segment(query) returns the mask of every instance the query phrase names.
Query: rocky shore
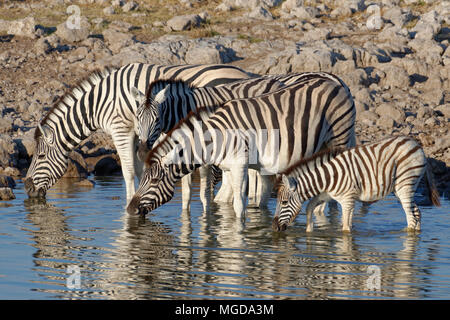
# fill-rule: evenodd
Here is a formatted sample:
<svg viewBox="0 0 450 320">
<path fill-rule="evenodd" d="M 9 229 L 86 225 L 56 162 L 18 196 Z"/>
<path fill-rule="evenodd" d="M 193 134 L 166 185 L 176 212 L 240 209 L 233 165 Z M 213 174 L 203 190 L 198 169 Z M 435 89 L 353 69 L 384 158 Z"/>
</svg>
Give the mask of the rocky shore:
<svg viewBox="0 0 450 320">
<path fill-rule="evenodd" d="M 410 135 L 419 140 L 432 164 L 440 191 L 448 194 L 450 183 L 450 1 L 416 0 L 224 0 L 218 1 L 192 0 L 166 1 L 48 0 L 44 1 L 4 1 L 0 3 L 0 199 L 13 198 L 14 180 L 25 175 L 34 151 L 33 135 L 36 124 L 59 97 L 80 79 L 96 69 L 136 62 L 163 64 L 230 63 L 256 74 L 275 74 L 292 72 L 321 71 L 331 72 L 341 77 L 350 88 L 356 102 L 358 143 L 364 143 L 389 135 Z M 92 175 L 120 174 L 120 163 L 109 137 L 100 132 L 82 143 L 71 155 L 70 167 L 65 176 L 85 179 Z M 70 23 L 76 23 L 77 28 L 70 28 Z"/>
</svg>

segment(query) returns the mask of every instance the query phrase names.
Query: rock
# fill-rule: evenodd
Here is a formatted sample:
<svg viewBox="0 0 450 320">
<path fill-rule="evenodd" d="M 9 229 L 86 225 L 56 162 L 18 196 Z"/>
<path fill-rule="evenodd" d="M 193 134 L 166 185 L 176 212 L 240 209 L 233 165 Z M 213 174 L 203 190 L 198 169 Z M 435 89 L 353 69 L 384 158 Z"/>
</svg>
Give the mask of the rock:
<svg viewBox="0 0 450 320">
<path fill-rule="evenodd" d="M 15 196 L 11 188 L 7 187 L 0 187 L 0 200 L 5 201 L 15 199 Z"/>
<path fill-rule="evenodd" d="M 215 9 L 215 11 L 226 12 L 230 12 L 232 10 L 232 6 L 228 4 L 223 2 L 224 3 L 219 4 Z"/>
<path fill-rule="evenodd" d="M 304 0 L 287 0 L 283 2 L 281 6 L 282 11 L 289 12 L 294 9 L 298 8 L 302 8 Z"/>
<path fill-rule="evenodd" d="M 0 118 L 0 133 L 5 133 L 11 131 L 12 131 L 12 127 L 13 121 L 10 117 L 5 116 Z"/>
<path fill-rule="evenodd" d="M 0 166 L 5 168 L 10 166 L 14 167 L 17 163 L 17 158 L 18 152 L 15 147 L 13 140 L 9 135 L 5 134 L 0 134 Z"/>
<path fill-rule="evenodd" d="M 62 39 L 69 42 L 78 42 L 86 39 L 89 35 L 91 26 L 86 17 L 81 16 L 79 21 L 68 20 L 58 25 L 57 28 L 56 34 Z"/>
<path fill-rule="evenodd" d="M 384 115 L 380 117 L 376 122 L 377 125 L 386 128 L 392 128 L 395 126 L 395 122 L 390 116 Z"/>
<path fill-rule="evenodd" d="M 127 12 L 135 10 L 139 7 L 139 4 L 133 1 L 130 1 L 125 4 L 124 4 L 122 8 L 123 12 Z"/>
<path fill-rule="evenodd" d="M 6 175 L 16 177 L 20 176 L 20 172 L 17 168 L 13 167 L 7 167 L 3 170 L 3 174 Z"/>
<path fill-rule="evenodd" d="M 104 157 L 96 163 L 94 170 L 94 174 L 97 176 L 102 176 L 115 175 L 120 174 L 121 168 L 117 160 L 111 156 L 108 156 Z"/>
<path fill-rule="evenodd" d="M 332 18 L 346 17 L 351 15 L 352 13 L 352 11 L 350 7 L 346 6 L 338 6 L 333 10 L 331 11 L 330 16 Z"/>
<path fill-rule="evenodd" d="M 375 125 L 379 117 L 376 113 L 375 113 L 371 111 L 367 110 L 356 114 L 356 120 L 361 123 L 368 126 L 372 126 Z"/>
<path fill-rule="evenodd" d="M 111 15 L 115 14 L 115 10 L 113 6 L 109 6 L 103 9 L 103 13 L 106 15 Z"/>
<path fill-rule="evenodd" d="M 95 186 L 95 183 L 92 181 L 88 179 L 83 179 L 81 180 L 76 182 L 75 184 L 80 187 L 87 187 L 91 188 Z"/>
<path fill-rule="evenodd" d="M 38 55 L 44 55 L 50 53 L 53 49 L 53 48 L 46 38 L 39 38 L 35 43 L 33 47 L 34 52 Z"/>
<path fill-rule="evenodd" d="M 72 151 L 69 155 L 69 158 L 68 167 L 64 175 L 63 174 L 63 178 L 87 178 L 88 174 L 88 170 L 87 165 L 81 154 L 76 151 Z"/>
<path fill-rule="evenodd" d="M 9 22 L 7 33 L 10 34 L 32 38 L 36 38 L 35 29 L 36 25 L 34 17 L 30 16 L 32 17 L 27 17 L 23 19 L 13 21 Z"/>
<path fill-rule="evenodd" d="M 113 53 L 117 53 L 124 47 L 129 46 L 135 42 L 134 39 L 134 35 L 130 33 L 126 33 L 120 32 L 114 29 L 108 28 L 110 29 L 106 29 L 103 33 L 104 38 L 107 43 L 109 43 L 109 47 Z"/>
<path fill-rule="evenodd" d="M 268 10 L 261 6 L 257 6 L 250 12 L 246 15 L 248 17 L 253 19 L 269 21 L 273 20 L 274 18 L 273 16 Z"/>
<path fill-rule="evenodd" d="M 406 118 L 404 112 L 391 104 L 385 103 L 384 103 L 380 105 L 375 109 L 375 113 L 379 115 L 381 117 L 389 117 L 398 123 L 400 123 L 404 122 L 405 118 Z"/>
<path fill-rule="evenodd" d="M 188 15 L 176 16 L 168 20 L 166 24 L 167 27 L 174 31 L 178 31 L 189 30 L 196 27 L 200 26 L 200 25 L 203 21 L 199 15 L 195 14 L 192 14 Z"/>
<path fill-rule="evenodd" d="M 278 5 L 283 1 L 281 0 L 224 0 L 223 3 L 232 7 L 232 8 L 236 8 L 240 7 L 245 8 L 254 9 L 258 7 L 264 6 L 270 8 L 274 7 Z"/>
<path fill-rule="evenodd" d="M 395 87 L 403 89 L 410 87 L 410 78 L 406 71 L 401 68 L 392 65 L 388 65 L 380 64 L 379 66 L 379 70 L 383 71 L 386 77 L 382 81 L 382 85 L 387 86 L 391 88 Z"/>
<path fill-rule="evenodd" d="M 435 108 L 438 112 L 442 113 L 443 116 L 448 119 L 450 118 L 450 104 L 445 104 L 447 105 L 440 105 Z"/>
<path fill-rule="evenodd" d="M 415 34 L 415 39 L 429 40 L 434 39 L 435 35 L 437 35 L 441 28 L 442 18 L 435 10 L 432 10 L 422 15 L 421 15 L 419 20 L 412 30 Z"/>
<path fill-rule="evenodd" d="M 14 180 L 11 176 L 1 175 L 0 176 L 0 187 L 2 187 L 15 188 L 16 184 Z"/>
</svg>

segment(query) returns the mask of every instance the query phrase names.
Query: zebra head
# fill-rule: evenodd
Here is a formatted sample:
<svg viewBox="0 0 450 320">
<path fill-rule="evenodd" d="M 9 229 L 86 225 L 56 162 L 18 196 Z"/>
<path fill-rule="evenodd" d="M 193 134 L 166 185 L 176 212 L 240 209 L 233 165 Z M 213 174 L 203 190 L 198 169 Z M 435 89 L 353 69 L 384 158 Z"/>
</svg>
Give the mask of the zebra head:
<svg viewBox="0 0 450 320">
<path fill-rule="evenodd" d="M 143 93 L 133 86 L 131 89 L 131 94 L 138 104 L 136 115 L 137 121 L 137 133 L 139 138 L 138 157 L 143 162 L 147 153 L 152 147 L 155 141 L 157 140 L 161 133 L 161 125 L 160 121 L 161 117 L 161 110 L 160 106 L 164 101 L 167 87 L 162 90 L 153 98 L 150 96 L 146 97 Z"/>
<path fill-rule="evenodd" d="M 277 204 L 275 216 L 272 223 L 272 227 L 274 231 L 282 231 L 286 230 L 287 226 L 292 222 L 301 209 L 302 203 L 299 194 L 297 190 L 297 183 L 296 179 L 282 175 L 282 183 L 279 188 L 277 196 Z"/>
<path fill-rule="evenodd" d="M 127 210 L 128 214 L 145 214 L 156 209 L 165 203 L 171 200 L 174 194 L 175 184 L 180 178 L 175 173 L 174 166 L 161 163 L 161 161 L 154 161 L 147 165 L 147 167 L 142 176 L 138 189 L 128 205 Z"/>
<path fill-rule="evenodd" d="M 51 126 L 38 124 L 35 135 L 36 148 L 31 163 L 24 180 L 25 189 L 30 198 L 45 198 L 46 192 L 64 173 L 67 168 L 69 156 L 67 152 L 56 143 L 56 134 Z"/>
</svg>

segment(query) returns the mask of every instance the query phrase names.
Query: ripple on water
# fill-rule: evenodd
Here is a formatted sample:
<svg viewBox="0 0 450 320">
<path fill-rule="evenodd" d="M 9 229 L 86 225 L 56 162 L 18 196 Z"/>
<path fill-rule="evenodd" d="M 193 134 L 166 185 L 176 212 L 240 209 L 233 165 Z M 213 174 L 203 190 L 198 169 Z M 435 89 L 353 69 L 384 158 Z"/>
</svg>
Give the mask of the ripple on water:
<svg viewBox="0 0 450 320">
<path fill-rule="evenodd" d="M 376 299 L 381 298 L 424 299 L 450 299 L 450 240 L 448 236 L 450 200 L 441 198 L 442 206 L 438 208 L 421 205 L 423 231 L 418 234 L 409 234 L 401 230 L 406 226 L 404 214 L 397 200 L 393 196 L 367 207 L 357 204 L 354 216 L 354 229 L 350 235 L 340 232 L 340 213 L 333 211 L 328 216 L 328 221 L 316 224 L 314 233 L 305 233 L 305 214 L 300 214 L 293 225 L 284 233 L 274 233 L 271 229 L 271 222 L 276 203 L 271 198 L 268 210 L 250 209 L 244 223 L 235 217 L 231 206 L 216 206 L 208 213 L 203 213 L 198 198 L 198 180 L 194 180 L 194 195 L 191 212 L 182 212 L 180 192 L 177 192 L 173 200 L 144 218 L 128 216 L 125 211 L 124 184 L 121 177 L 97 178 L 95 188 L 83 188 L 71 183 L 49 190 L 47 202 L 27 201 L 21 182 L 14 190 L 17 199 L 0 204 L 0 299 L 69 299 L 73 298 L 94 299 L 182 299 L 197 298 L 220 299 L 247 298 L 270 299 Z M 80 273 L 80 289 L 69 289 L 68 284 L 72 274 L 67 272 L 69 266 L 76 266 Z M 378 274 L 380 279 L 379 286 L 373 280 Z"/>
</svg>

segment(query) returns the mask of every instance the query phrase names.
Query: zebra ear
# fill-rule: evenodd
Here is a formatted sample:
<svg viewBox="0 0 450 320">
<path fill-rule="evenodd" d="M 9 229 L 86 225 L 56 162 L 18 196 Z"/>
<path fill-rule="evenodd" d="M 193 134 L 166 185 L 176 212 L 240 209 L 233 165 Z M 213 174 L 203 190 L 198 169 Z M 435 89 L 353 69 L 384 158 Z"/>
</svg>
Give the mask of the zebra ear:
<svg viewBox="0 0 450 320">
<path fill-rule="evenodd" d="M 282 175 L 282 181 L 285 186 L 292 192 L 294 192 L 296 190 L 297 186 L 297 182 L 295 178 L 289 177 L 285 175 Z"/>
<path fill-rule="evenodd" d="M 166 87 L 158 92 L 153 99 L 157 104 L 161 104 L 166 100 L 168 92 L 170 85 L 167 85 Z"/>
<path fill-rule="evenodd" d="M 144 104 L 145 100 L 145 94 L 140 91 L 140 90 L 133 86 L 132 86 L 130 90 L 130 92 L 133 97 L 139 104 L 140 105 Z"/>
<path fill-rule="evenodd" d="M 41 126 L 41 125 L 39 122 L 37 128 L 41 133 L 44 139 L 48 144 L 52 145 L 54 142 L 54 135 L 52 130 L 46 125 Z"/>
</svg>

